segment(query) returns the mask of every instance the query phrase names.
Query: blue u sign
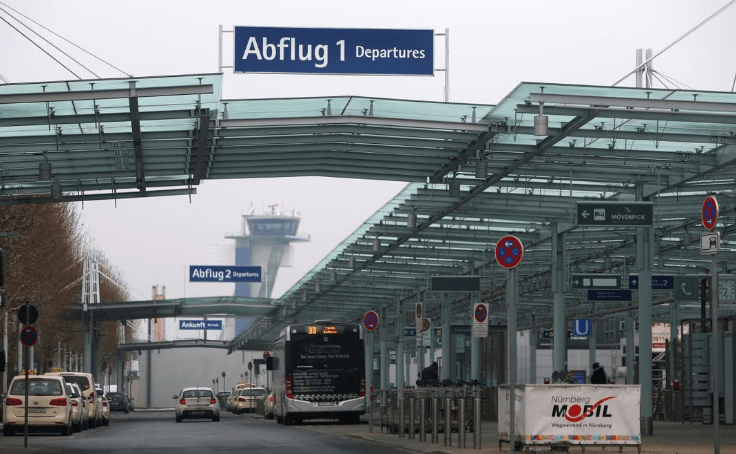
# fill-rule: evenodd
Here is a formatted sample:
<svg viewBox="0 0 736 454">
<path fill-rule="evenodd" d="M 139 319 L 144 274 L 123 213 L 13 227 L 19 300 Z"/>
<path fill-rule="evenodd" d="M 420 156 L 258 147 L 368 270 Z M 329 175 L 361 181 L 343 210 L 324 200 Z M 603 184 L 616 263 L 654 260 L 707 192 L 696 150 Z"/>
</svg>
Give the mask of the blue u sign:
<svg viewBox="0 0 736 454">
<path fill-rule="evenodd" d="M 319 28 L 254 27 L 236 26 L 234 30 L 234 71 L 256 73 L 297 73 L 399 75 L 433 75 L 434 69 L 433 54 L 434 30 Z"/>
<path fill-rule="evenodd" d="M 590 319 L 573 319 L 573 336 L 578 337 L 587 337 L 591 335 L 591 328 L 592 324 Z"/>
</svg>

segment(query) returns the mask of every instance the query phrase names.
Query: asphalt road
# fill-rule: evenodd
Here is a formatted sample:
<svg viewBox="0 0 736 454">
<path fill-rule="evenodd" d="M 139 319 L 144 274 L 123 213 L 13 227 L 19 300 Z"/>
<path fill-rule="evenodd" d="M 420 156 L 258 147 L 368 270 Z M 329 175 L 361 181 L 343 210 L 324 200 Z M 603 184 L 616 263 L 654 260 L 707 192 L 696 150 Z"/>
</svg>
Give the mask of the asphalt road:
<svg viewBox="0 0 736 454">
<path fill-rule="evenodd" d="M 345 454 L 405 454 L 409 451 L 367 441 L 327 433 L 323 430 L 310 430 L 310 427 L 319 426 L 324 430 L 338 423 L 331 421 L 313 421 L 303 426 L 283 426 L 273 421 L 247 415 L 236 416 L 223 411 L 220 422 L 204 419 L 185 420 L 176 424 L 173 411 L 137 411 L 127 414 L 114 412 L 109 426 L 89 430 L 66 437 L 55 434 L 31 434 L 28 438 L 28 449 L 24 449 L 24 435 L 17 435 L 8 437 L 0 436 L 0 450 L 3 454 L 20 453 L 67 454 L 148 454 L 191 454 L 239 452 L 249 452 L 275 454 Z"/>
</svg>

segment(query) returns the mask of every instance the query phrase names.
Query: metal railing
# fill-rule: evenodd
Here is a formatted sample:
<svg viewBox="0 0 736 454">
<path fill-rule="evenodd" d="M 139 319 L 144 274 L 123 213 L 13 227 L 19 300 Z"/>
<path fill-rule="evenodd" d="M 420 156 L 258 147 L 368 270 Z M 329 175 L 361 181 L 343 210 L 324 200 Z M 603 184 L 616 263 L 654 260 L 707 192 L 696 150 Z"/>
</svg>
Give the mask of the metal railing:
<svg viewBox="0 0 736 454">
<path fill-rule="evenodd" d="M 444 446 L 452 446 L 453 432 L 456 436 L 457 448 L 467 448 L 467 434 L 472 433 L 473 449 L 481 449 L 481 421 L 484 397 L 487 401 L 491 394 L 489 387 L 467 386 L 448 386 L 409 388 L 385 390 L 380 391 L 380 418 L 381 430 L 411 439 L 418 437 L 420 442 L 438 443 L 442 433 Z"/>
</svg>

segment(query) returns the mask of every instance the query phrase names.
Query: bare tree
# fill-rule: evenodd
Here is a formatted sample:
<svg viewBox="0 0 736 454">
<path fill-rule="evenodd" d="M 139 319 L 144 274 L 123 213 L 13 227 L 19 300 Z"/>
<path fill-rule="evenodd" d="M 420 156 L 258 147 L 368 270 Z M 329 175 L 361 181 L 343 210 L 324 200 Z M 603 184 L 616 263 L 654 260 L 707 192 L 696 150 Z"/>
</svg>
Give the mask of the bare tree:
<svg viewBox="0 0 736 454">
<path fill-rule="evenodd" d="M 66 351 L 83 352 L 83 331 L 80 320 L 68 319 L 69 308 L 81 302 L 84 244 L 85 234 L 81 229 L 80 214 L 72 204 L 49 203 L 21 205 L 0 208 L 0 221 L 5 232 L 12 232 L 18 235 L 0 239 L 0 247 L 4 250 L 6 306 L 5 315 L 9 318 L 11 339 L 16 339 L 21 327 L 14 315 L 21 306 L 28 302 L 37 307 L 40 315 L 34 326 L 40 335 L 34 349 L 40 372 L 47 371 L 57 361 L 58 345 L 62 342 Z M 117 347 L 116 322 L 101 323 L 100 354 L 105 353 L 112 358 Z M 100 301 L 124 301 L 129 297 L 123 287 L 100 281 Z M 93 251 L 94 258 L 106 274 L 122 282 L 121 275 L 101 251 Z M 17 349 L 9 348 L 8 367 L 11 372 L 21 370 L 17 356 Z"/>
</svg>

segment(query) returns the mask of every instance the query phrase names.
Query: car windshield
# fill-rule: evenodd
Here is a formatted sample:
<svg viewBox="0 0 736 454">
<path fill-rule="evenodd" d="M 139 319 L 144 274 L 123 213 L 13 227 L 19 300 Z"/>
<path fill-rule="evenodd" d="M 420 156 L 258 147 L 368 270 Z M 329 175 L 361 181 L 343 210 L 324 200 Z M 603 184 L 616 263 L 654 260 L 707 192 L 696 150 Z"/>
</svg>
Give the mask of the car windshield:
<svg viewBox="0 0 736 454">
<path fill-rule="evenodd" d="M 62 389 L 61 382 L 58 380 L 43 379 L 40 378 L 36 379 L 28 379 L 28 394 L 32 396 L 49 396 L 62 395 Z M 19 380 L 14 382 L 9 394 L 16 395 L 25 395 L 26 380 Z"/>
<path fill-rule="evenodd" d="M 71 384 L 66 384 L 67 392 L 71 398 L 77 398 L 81 396 Z"/>
<path fill-rule="evenodd" d="M 209 397 L 212 397 L 212 391 L 208 390 L 188 390 L 184 392 L 182 397 L 185 398 Z"/>
<path fill-rule="evenodd" d="M 107 394 L 107 397 L 112 400 L 122 400 L 123 398 L 123 394 L 121 393 L 113 392 Z"/>
<path fill-rule="evenodd" d="M 75 383 L 79 386 L 81 390 L 86 390 L 90 388 L 90 385 L 87 378 L 84 376 L 64 376 L 64 379 L 69 382 L 74 383 Z"/>
</svg>

